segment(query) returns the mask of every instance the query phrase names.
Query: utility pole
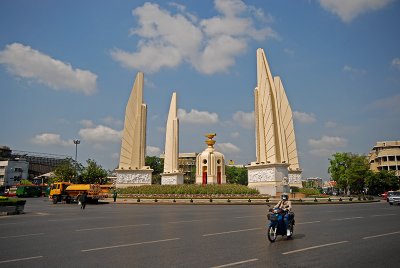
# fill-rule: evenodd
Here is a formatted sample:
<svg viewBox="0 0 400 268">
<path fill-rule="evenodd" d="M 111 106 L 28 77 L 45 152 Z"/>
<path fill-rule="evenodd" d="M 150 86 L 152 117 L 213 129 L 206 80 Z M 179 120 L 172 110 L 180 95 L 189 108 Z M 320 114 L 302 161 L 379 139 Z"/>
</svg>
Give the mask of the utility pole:
<svg viewBox="0 0 400 268">
<path fill-rule="evenodd" d="M 77 148 L 79 143 L 80 145 L 80 140 L 73 140 L 74 143 L 76 147 L 75 156 L 75 162 L 77 162 Z"/>
</svg>

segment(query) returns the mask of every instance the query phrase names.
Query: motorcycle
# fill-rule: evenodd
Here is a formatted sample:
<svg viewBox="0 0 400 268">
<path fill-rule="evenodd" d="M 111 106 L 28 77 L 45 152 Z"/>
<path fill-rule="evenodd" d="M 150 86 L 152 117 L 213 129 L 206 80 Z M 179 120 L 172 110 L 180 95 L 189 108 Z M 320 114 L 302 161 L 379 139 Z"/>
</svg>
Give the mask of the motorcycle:
<svg viewBox="0 0 400 268">
<path fill-rule="evenodd" d="M 288 228 L 290 231 L 290 235 L 287 235 L 287 229 L 285 228 L 284 217 L 289 212 L 279 208 L 272 208 L 271 207 L 270 212 L 267 216 L 270 221 L 268 228 L 268 232 L 267 233 L 268 239 L 271 243 L 275 241 L 278 235 L 285 236 L 287 236 L 287 240 L 291 238 L 293 234 L 295 221 L 294 218 L 294 213 L 290 213 L 289 215 L 288 224 Z"/>
</svg>

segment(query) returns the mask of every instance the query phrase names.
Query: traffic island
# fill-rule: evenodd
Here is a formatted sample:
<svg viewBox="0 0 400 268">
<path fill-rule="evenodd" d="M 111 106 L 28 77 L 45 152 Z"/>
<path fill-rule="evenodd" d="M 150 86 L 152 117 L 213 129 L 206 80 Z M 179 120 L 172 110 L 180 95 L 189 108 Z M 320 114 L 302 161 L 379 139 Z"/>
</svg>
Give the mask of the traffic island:
<svg viewBox="0 0 400 268">
<path fill-rule="evenodd" d="M 16 198 L 0 197 L 0 216 L 12 215 L 19 214 L 23 214 L 24 212 L 24 207 L 26 203 L 26 200 L 24 200 Z"/>
<path fill-rule="evenodd" d="M 100 202 L 104 202 L 118 204 L 157 205 L 274 205 L 281 199 L 264 196 L 241 197 L 229 195 L 229 196 L 208 197 L 204 196 L 198 197 L 194 196 L 190 197 L 184 196 L 180 197 L 176 195 L 172 197 L 163 196 L 159 195 L 155 196 L 144 196 L 146 195 L 137 196 L 123 195 L 114 202 L 112 198 L 106 198 Z M 305 198 L 301 199 L 291 199 L 293 205 L 314 205 L 337 204 L 355 204 L 362 203 L 381 202 L 377 199 L 365 200 L 359 200 L 351 198 Z"/>
</svg>

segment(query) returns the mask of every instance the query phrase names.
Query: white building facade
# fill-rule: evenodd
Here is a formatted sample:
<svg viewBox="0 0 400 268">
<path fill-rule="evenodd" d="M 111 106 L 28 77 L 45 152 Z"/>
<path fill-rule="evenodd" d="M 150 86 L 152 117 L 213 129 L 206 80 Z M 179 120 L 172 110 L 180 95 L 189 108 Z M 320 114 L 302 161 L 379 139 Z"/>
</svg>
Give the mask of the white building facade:
<svg viewBox="0 0 400 268">
<path fill-rule="evenodd" d="M 28 179 L 28 173 L 29 163 L 24 159 L 16 159 L 14 160 L 0 161 L 0 186 L 4 186 L 7 187 L 16 185 L 23 179 Z"/>
</svg>

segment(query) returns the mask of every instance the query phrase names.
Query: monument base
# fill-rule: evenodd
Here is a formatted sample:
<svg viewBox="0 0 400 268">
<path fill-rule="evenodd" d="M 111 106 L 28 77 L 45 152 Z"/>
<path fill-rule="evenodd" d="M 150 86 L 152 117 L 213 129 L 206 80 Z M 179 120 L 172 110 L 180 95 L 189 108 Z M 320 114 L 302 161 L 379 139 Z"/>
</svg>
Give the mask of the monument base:
<svg viewBox="0 0 400 268">
<path fill-rule="evenodd" d="M 276 196 L 282 193 L 290 193 L 290 188 L 288 185 L 288 168 L 289 164 L 261 164 L 253 163 L 245 168 L 249 169 L 248 170 L 248 187 L 257 189 L 261 194 L 267 194 L 271 196 Z"/>
<path fill-rule="evenodd" d="M 302 170 L 289 170 L 288 174 L 289 184 L 291 186 L 297 187 L 299 188 L 303 188 L 302 183 Z"/>
<path fill-rule="evenodd" d="M 152 181 L 152 169 L 137 169 L 133 170 L 117 169 L 115 171 L 117 175 L 116 182 L 116 188 L 125 188 L 133 186 L 150 185 L 151 185 Z"/>
<path fill-rule="evenodd" d="M 162 173 L 161 176 L 161 185 L 174 185 L 183 184 L 184 180 L 183 175 L 185 174 L 183 173 Z"/>
</svg>

